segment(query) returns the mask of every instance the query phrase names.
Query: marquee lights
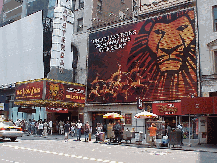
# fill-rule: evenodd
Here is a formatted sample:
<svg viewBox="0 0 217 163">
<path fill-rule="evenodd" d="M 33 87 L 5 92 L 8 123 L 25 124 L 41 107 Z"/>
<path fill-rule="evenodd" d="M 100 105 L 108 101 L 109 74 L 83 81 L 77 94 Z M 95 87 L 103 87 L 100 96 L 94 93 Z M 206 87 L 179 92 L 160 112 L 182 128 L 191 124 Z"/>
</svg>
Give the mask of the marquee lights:
<svg viewBox="0 0 217 163">
<path fill-rule="evenodd" d="M 16 85 L 25 84 L 33 82 L 42 81 L 43 80 L 55 82 L 60 83 L 66 84 L 70 84 L 78 86 L 85 86 L 85 85 L 78 83 L 69 82 L 58 80 L 51 79 L 45 78 L 41 78 L 43 79 L 27 80 L 29 81 L 16 82 Z"/>
</svg>

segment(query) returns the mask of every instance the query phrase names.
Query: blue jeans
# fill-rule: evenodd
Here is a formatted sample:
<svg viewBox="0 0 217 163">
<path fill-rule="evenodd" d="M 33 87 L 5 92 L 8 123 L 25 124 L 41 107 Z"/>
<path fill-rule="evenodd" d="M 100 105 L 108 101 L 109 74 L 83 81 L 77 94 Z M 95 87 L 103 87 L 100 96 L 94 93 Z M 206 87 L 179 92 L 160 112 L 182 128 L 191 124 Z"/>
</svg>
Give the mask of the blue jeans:
<svg viewBox="0 0 217 163">
<path fill-rule="evenodd" d="M 80 140 L 81 136 L 81 129 L 77 129 L 77 140 Z"/>
<path fill-rule="evenodd" d="M 89 132 L 84 132 L 85 136 L 85 140 L 86 142 L 86 138 L 90 137 L 89 136 Z"/>
</svg>

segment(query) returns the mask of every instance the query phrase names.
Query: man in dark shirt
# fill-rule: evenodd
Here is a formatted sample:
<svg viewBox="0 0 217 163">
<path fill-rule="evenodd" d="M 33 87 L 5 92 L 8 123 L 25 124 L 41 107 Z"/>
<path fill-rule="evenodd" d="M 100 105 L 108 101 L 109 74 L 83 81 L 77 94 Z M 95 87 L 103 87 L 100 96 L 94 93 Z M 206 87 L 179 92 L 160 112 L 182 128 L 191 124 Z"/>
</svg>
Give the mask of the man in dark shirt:
<svg viewBox="0 0 217 163">
<path fill-rule="evenodd" d="M 68 121 L 67 122 L 64 126 L 65 135 L 65 139 L 68 139 L 68 137 L 70 129 L 70 125 Z"/>
</svg>

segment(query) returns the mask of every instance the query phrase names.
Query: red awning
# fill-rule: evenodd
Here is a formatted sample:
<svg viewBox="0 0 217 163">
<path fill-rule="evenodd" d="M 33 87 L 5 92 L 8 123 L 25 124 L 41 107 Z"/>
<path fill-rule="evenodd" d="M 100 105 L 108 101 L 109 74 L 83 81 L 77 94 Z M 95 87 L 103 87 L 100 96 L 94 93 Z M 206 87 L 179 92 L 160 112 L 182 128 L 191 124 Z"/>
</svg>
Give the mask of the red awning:
<svg viewBox="0 0 217 163">
<path fill-rule="evenodd" d="M 198 97 L 196 98 L 182 98 L 181 101 L 181 110 L 182 114 L 214 114 L 214 109 L 213 109 L 215 105 L 217 105 L 214 101 L 216 101 L 217 103 L 217 99 L 213 97 Z M 216 111 L 217 113 L 217 110 Z"/>
</svg>

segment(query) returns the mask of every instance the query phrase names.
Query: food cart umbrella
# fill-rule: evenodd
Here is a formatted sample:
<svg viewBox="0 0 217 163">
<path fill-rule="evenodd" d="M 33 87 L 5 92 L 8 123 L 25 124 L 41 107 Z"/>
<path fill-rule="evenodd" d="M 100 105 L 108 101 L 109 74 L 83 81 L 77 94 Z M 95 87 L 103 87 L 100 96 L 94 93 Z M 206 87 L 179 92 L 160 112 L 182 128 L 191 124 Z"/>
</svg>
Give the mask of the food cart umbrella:
<svg viewBox="0 0 217 163">
<path fill-rule="evenodd" d="M 144 119 L 148 118 L 159 117 L 157 115 L 146 111 L 142 111 L 144 112 L 137 113 L 134 117 L 134 118 L 139 119 Z"/>
<path fill-rule="evenodd" d="M 102 118 L 107 119 L 121 119 L 125 118 L 121 115 L 117 113 L 108 113 L 102 116 L 104 117 Z"/>
</svg>

